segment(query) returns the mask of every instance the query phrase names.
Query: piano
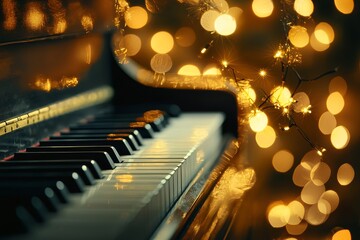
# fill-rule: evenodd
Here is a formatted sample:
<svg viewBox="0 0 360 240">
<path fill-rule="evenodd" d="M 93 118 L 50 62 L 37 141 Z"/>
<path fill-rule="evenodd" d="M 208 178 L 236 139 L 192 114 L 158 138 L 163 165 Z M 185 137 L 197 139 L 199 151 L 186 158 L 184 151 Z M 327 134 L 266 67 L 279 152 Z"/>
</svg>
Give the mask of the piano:
<svg viewBox="0 0 360 240">
<path fill-rule="evenodd" d="M 244 193 L 254 184 L 255 175 L 251 168 L 247 168 L 239 155 L 239 146 L 237 142 L 237 110 L 236 99 L 229 93 L 218 91 L 202 91 L 154 88 L 140 84 L 125 71 L 130 66 L 124 65 L 122 69 L 114 58 L 111 40 L 114 33 L 114 0 L 46 0 L 2 0 L 0 6 L 0 193 L 0 207 L 2 215 L 0 227 L 0 239 L 170 239 L 183 238 L 192 239 L 226 237 Z"/>
</svg>

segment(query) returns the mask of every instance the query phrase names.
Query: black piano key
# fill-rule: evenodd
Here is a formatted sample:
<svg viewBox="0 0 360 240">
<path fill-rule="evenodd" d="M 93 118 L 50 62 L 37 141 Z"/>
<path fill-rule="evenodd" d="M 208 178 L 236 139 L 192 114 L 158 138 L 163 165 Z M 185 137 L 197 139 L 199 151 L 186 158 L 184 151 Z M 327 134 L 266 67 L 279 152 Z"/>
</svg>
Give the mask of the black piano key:
<svg viewBox="0 0 360 240">
<path fill-rule="evenodd" d="M 132 149 L 128 143 L 125 139 L 111 139 L 107 140 L 95 139 L 83 139 L 79 140 L 73 139 L 64 139 L 62 140 L 54 140 L 40 141 L 39 146 L 103 146 L 105 145 L 114 147 L 120 155 L 132 155 L 133 153 Z M 94 158 L 90 158 L 88 159 L 92 159 Z"/>
<path fill-rule="evenodd" d="M 11 173 L 0 173 L 0 181 L 16 181 L 21 180 L 26 182 L 27 181 L 45 181 L 43 182 L 51 181 L 49 182 L 56 181 L 62 181 L 66 186 L 70 192 L 75 193 L 79 193 L 84 192 L 85 187 L 84 183 L 80 177 L 76 172 L 55 172 L 35 173 L 37 174 L 30 173 L 24 172 L 26 173 L 19 173 L 15 174 Z"/>
<path fill-rule="evenodd" d="M 24 206 L 18 206 L 0 205 L 0 211 L 3 216 L 6 216 L 6 220 L 1 221 L 0 234 L 0 239 L 2 235 L 3 236 L 12 235 L 16 233 L 26 233 L 30 231 L 36 224 L 35 220 Z"/>
<path fill-rule="evenodd" d="M 19 152 L 14 154 L 12 161 L 21 160 L 47 160 L 51 159 L 56 160 L 95 160 L 101 169 L 114 169 L 115 165 L 109 154 L 105 152 L 99 151 L 94 151 L 92 152 Z M 56 141 L 45 141 L 44 143 L 53 143 Z M 55 142 L 59 142 L 63 140 L 59 140 L 58 140 Z M 42 146 L 43 142 L 40 143 Z"/>
<path fill-rule="evenodd" d="M 153 119 L 150 121 L 145 121 L 147 120 L 143 117 L 137 117 L 135 116 L 133 117 L 117 115 L 111 116 L 110 114 L 110 116 L 106 118 L 104 117 L 98 117 L 95 119 L 89 122 L 90 123 L 95 123 L 114 124 L 121 123 L 140 122 L 145 122 L 151 125 L 152 129 L 156 132 L 160 132 L 164 127 L 162 122 L 161 119 Z"/>
<path fill-rule="evenodd" d="M 10 166 L 14 165 L 31 166 L 55 166 L 53 167 L 66 165 L 70 166 L 75 165 L 73 166 L 85 165 L 90 171 L 95 179 L 100 179 L 104 177 L 98 164 L 93 160 L 57 160 L 51 159 L 53 160 L 24 160 L 4 161 L 0 161 L 0 166 L 3 165 L 7 166 L 6 165 Z M 39 148 L 41 147 L 36 147 Z"/>
<path fill-rule="evenodd" d="M 114 124 L 98 123 L 100 124 L 94 123 L 89 123 L 82 125 L 70 127 L 70 131 L 75 130 L 83 130 L 85 129 L 90 130 L 99 129 L 97 130 L 104 129 L 112 130 L 129 129 L 135 129 L 139 131 L 141 136 L 144 138 L 153 138 L 154 136 L 154 132 L 150 124 L 143 122 L 134 122 L 130 123 L 118 123 Z"/>
<path fill-rule="evenodd" d="M 112 146 L 36 146 L 38 147 L 34 147 L 26 148 L 26 152 L 89 152 L 98 151 L 107 152 L 115 163 L 119 163 L 122 161 L 120 156 L 116 149 Z"/>
<path fill-rule="evenodd" d="M 107 140 L 126 139 L 130 146 L 133 151 L 139 150 L 139 147 L 134 137 L 130 134 L 109 134 L 105 135 L 97 134 L 99 135 L 91 134 L 93 135 L 79 134 L 67 134 L 65 135 L 56 136 L 52 136 L 51 135 L 50 140 L 72 139 L 77 139 L 75 140 L 86 139 L 94 139 Z"/>
<path fill-rule="evenodd" d="M 93 176 L 89 169 L 84 165 L 65 165 L 50 166 L 52 165 L 46 166 L 32 166 L 26 165 L 28 166 L 23 166 L 19 164 L 18 165 L 0 164 L 0 173 L 11 172 L 15 174 L 18 173 L 25 173 L 25 172 L 37 174 L 37 173 L 48 172 L 60 172 L 58 171 L 67 172 L 74 172 L 78 173 L 86 185 L 94 185 L 95 181 Z"/>
<path fill-rule="evenodd" d="M 82 134 L 91 135 L 96 135 L 119 134 L 130 134 L 134 137 L 136 141 L 139 146 L 143 146 L 143 139 L 138 130 L 134 129 L 120 129 L 116 130 L 106 129 L 91 129 L 89 130 L 85 129 L 81 129 L 79 130 L 72 130 L 71 132 L 65 131 L 64 131 L 59 134 L 64 135 Z"/>
<path fill-rule="evenodd" d="M 38 197 L 34 196 L 23 196 L 19 197 L 19 196 L 9 194 L 8 196 L 0 198 L 0 205 L 4 205 L 10 208 L 15 208 L 15 209 L 20 206 L 23 206 L 31 215 L 36 221 L 41 223 L 46 221 L 49 217 L 49 213 L 46 208 L 44 204 Z"/>
<path fill-rule="evenodd" d="M 11 185 L 7 183 L 0 183 L 0 197 L 2 198 L 6 198 L 9 196 L 15 196 L 20 198 L 27 197 L 35 196 L 42 200 L 42 201 L 47 208 L 50 212 L 57 212 L 60 208 L 60 200 L 52 189 L 51 187 L 48 187 L 36 185 L 30 185 L 23 182 L 19 183 L 20 182 L 16 183 L 12 182 Z"/>
</svg>

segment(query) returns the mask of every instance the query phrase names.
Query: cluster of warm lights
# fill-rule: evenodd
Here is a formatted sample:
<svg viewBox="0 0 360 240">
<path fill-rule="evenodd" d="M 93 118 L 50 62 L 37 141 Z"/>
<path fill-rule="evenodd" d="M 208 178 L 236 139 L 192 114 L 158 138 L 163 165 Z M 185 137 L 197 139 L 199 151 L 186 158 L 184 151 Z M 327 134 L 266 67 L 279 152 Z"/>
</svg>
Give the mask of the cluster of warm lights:
<svg viewBox="0 0 360 240">
<path fill-rule="evenodd" d="M 273 57 L 277 63 L 281 63 L 283 77 L 277 85 L 256 104 L 257 96 L 249 81 L 240 81 L 235 71 L 227 60 L 217 60 L 217 64 L 211 63 L 205 67 L 201 67 L 193 63 L 186 63 L 174 72 L 182 76 L 216 76 L 231 91 L 237 93 L 238 103 L 250 109 L 247 119 L 250 129 L 254 132 L 257 145 L 261 148 L 270 148 L 275 143 L 277 135 L 277 129 L 269 125 L 270 121 L 266 112 L 268 108 L 277 110 L 288 123 L 280 128 L 284 131 L 296 128 L 313 149 L 304 156 L 298 165 L 294 168 L 295 158 L 289 150 L 281 150 L 274 154 L 272 161 L 273 166 L 276 171 L 282 173 L 289 172 L 294 166 L 293 177 L 293 183 L 302 189 L 300 195 L 290 203 L 276 202 L 268 207 L 268 220 L 272 227 L 277 228 L 285 227 L 287 232 L 291 235 L 299 235 L 305 232 L 309 225 L 319 225 L 325 222 L 331 213 L 336 210 L 340 200 L 339 196 L 334 190 L 326 189 L 325 185 L 330 178 L 332 172 L 336 172 L 338 183 L 343 186 L 350 184 L 354 177 L 355 172 L 350 164 L 344 163 L 336 171 L 323 161 L 323 155 L 326 148 L 316 146 L 296 123 L 294 115 L 298 114 L 302 116 L 312 113 L 309 95 L 305 92 L 297 90 L 302 82 L 316 80 L 320 77 L 309 80 L 302 79 L 293 67 L 297 64 L 302 62 L 302 58 L 298 51 L 309 46 L 315 51 L 319 52 L 327 50 L 335 39 L 335 31 L 332 25 L 326 21 L 315 24 L 309 20 L 314 12 L 314 4 L 312 0 L 283 1 L 283 4 L 289 5 L 296 16 L 297 21 L 291 21 L 286 18 L 282 19 L 286 36 L 286 43 L 280 45 Z M 149 41 L 145 43 L 143 39 L 133 33 L 124 34 L 121 30 L 121 39 L 115 42 L 115 54 L 121 63 L 125 62 L 126 57 L 137 55 L 146 46 L 150 46 L 153 54 L 150 61 L 150 67 L 155 73 L 164 75 L 172 70 L 175 60 L 170 54 L 179 47 L 182 49 L 192 46 L 198 39 L 197 33 L 192 27 L 184 26 L 172 33 L 168 30 L 161 30 L 150 34 Z M 212 36 L 228 37 L 237 32 L 243 10 L 239 7 L 230 7 L 226 0 L 178 0 L 178 2 L 190 5 L 192 9 L 197 8 L 200 26 Z M 330 137 L 332 148 L 337 149 L 343 149 L 348 145 L 350 138 L 350 133 L 345 126 L 338 124 L 336 117 L 345 108 L 346 81 L 340 77 L 334 77 L 329 84 L 329 94 L 326 101 L 326 107 L 327 111 L 320 115 L 318 121 L 318 126 L 321 133 Z M 148 13 L 153 11 L 148 5 L 146 9 L 139 6 L 129 6 L 125 3 L 122 12 L 127 27 L 135 30 L 144 28 L 151 20 Z M 267 18 L 273 14 L 275 6 L 272 0 L 253 0 L 251 6 L 253 14 L 260 18 Z M 334 0 L 334 4 L 339 12 L 343 14 L 351 14 L 354 9 L 354 0 Z M 298 86 L 294 89 L 288 89 L 286 76 L 288 70 L 293 70 L 298 77 Z M 350 230 L 343 229 L 335 232 L 332 237 L 333 240 L 351 240 Z M 200 55 L 205 55 L 210 48 L 215 46 L 214 37 L 199 51 Z M 267 80 L 268 74 L 264 68 L 258 72 L 261 80 Z M 166 85 L 166 79 L 161 83 L 165 86 L 179 87 L 176 85 Z M 193 85 L 195 89 L 197 83 L 194 79 Z M 123 4 L 126 0 L 117 0 Z M 281 9 L 288 14 L 288 9 Z M 158 85 L 155 81 L 154 86 Z"/>
<path fill-rule="evenodd" d="M 277 228 L 285 227 L 288 233 L 292 235 L 301 235 L 307 228 L 309 224 L 317 226 L 325 222 L 331 213 L 335 211 L 339 204 L 340 199 L 335 190 L 326 190 L 325 185 L 331 177 L 331 168 L 320 157 L 315 150 L 311 150 L 303 156 L 300 163 L 295 168 L 292 177 L 294 185 L 302 188 L 300 196 L 291 201 L 287 205 L 283 202 L 275 202 L 269 205 L 267 213 L 268 220 L 272 227 Z M 288 150 L 279 150 L 273 157 L 272 163 L 275 170 L 282 173 L 289 171 L 292 167 L 294 162 L 294 157 Z M 339 184 L 343 186 L 350 184 L 353 180 L 355 174 L 354 170 L 350 164 L 344 163 L 337 169 L 337 179 Z M 334 236 L 336 236 L 341 233 L 335 233 Z M 343 238 L 345 239 L 352 239 L 351 238 Z"/>
</svg>

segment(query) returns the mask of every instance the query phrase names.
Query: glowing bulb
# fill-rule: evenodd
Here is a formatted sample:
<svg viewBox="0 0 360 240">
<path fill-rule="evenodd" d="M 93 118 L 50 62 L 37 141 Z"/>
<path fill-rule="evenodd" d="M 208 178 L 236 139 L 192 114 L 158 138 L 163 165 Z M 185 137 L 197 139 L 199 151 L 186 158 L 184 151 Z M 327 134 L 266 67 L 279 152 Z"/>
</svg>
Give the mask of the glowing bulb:
<svg viewBox="0 0 360 240">
<path fill-rule="evenodd" d="M 281 50 L 279 50 L 274 54 L 274 58 L 283 58 L 284 54 L 285 53 Z"/>
<path fill-rule="evenodd" d="M 290 41 L 295 47 L 302 48 L 306 46 L 309 42 L 309 36 L 305 27 L 299 26 L 292 26 L 290 30 L 289 29 L 288 37 Z"/>
<path fill-rule="evenodd" d="M 259 72 L 259 74 L 261 77 L 265 77 L 267 74 L 268 73 L 264 70 L 262 68 Z"/>
<path fill-rule="evenodd" d="M 291 99 L 291 94 L 290 90 L 286 87 L 280 86 L 278 86 L 271 91 L 271 95 L 270 100 L 273 104 L 277 104 L 281 106 L 282 107 L 288 106 L 292 102 Z"/>
<path fill-rule="evenodd" d="M 139 6 L 132 6 L 134 7 L 130 7 L 125 13 L 125 19 L 126 25 L 130 28 L 135 29 L 139 29 L 145 26 L 148 21 L 148 15 L 145 9 Z"/>
<path fill-rule="evenodd" d="M 348 130 L 343 126 L 339 126 L 332 130 L 331 137 L 330 137 L 332 145 L 337 149 L 341 149 L 345 148 L 348 144 L 350 140 L 350 134 Z"/>
<path fill-rule="evenodd" d="M 223 59 L 222 64 L 226 69 L 228 66 L 228 62 L 225 60 L 224 61 Z"/>
<path fill-rule="evenodd" d="M 165 31 L 160 31 L 153 35 L 151 39 L 151 46 L 154 51 L 160 54 L 164 54 L 170 52 L 172 49 L 174 45 L 174 41 L 172 35 L 169 33 Z"/>
<path fill-rule="evenodd" d="M 214 24 L 216 32 L 221 35 L 224 36 L 228 36 L 234 33 L 237 27 L 235 19 L 230 15 L 228 14 L 220 14 L 216 19 Z"/>
<path fill-rule="evenodd" d="M 314 5 L 312 1 L 310 0 L 295 0 L 294 5 L 294 10 L 299 14 L 303 16 L 308 17 L 313 13 L 314 9 Z"/>
<path fill-rule="evenodd" d="M 273 3 L 271 0 L 253 0 L 252 5 L 252 9 L 254 13 L 257 17 L 264 18 L 270 16 L 272 13 L 274 8 L 274 4 Z"/>
<path fill-rule="evenodd" d="M 252 111 L 252 112 L 249 117 L 249 121 L 250 127 L 254 132 L 259 132 L 263 131 L 266 127 L 268 123 L 268 119 L 267 115 L 263 112 L 259 110 L 255 110 L 257 111 Z"/>
<path fill-rule="evenodd" d="M 352 0 L 334 0 L 335 5 L 338 10 L 339 11 L 344 14 L 351 14 L 354 9 L 354 1 Z"/>
</svg>

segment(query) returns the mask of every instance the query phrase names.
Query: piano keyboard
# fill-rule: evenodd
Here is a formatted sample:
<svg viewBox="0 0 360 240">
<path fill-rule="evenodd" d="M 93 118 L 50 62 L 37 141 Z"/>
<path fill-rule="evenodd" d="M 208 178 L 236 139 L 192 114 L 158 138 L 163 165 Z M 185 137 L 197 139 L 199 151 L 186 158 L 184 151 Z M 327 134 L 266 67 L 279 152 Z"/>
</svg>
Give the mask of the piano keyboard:
<svg viewBox="0 0 360 240">
<path fill-rule="evenodd" d="M 221 125 L 223 121 L 223 115 L 218 113 L 183 113 L 177 118 L 170 118 L 159 117 L 149 123 L 141 122 L 129 126 L 128 122 L 134 116 L 115 115 L 105 116 L 71 128 L 67 131 L 40 142 L 38 146 L 29 148 L 23 152 L 15 153 L 14 158 L 0 163 L 0 209 L 10 220 L 0 227 L 0 238 L 15 239 L 148 239 L 186 189 L 205 161 L 213 161 L 219 154 L 221 147 Z"/>
</svg>

